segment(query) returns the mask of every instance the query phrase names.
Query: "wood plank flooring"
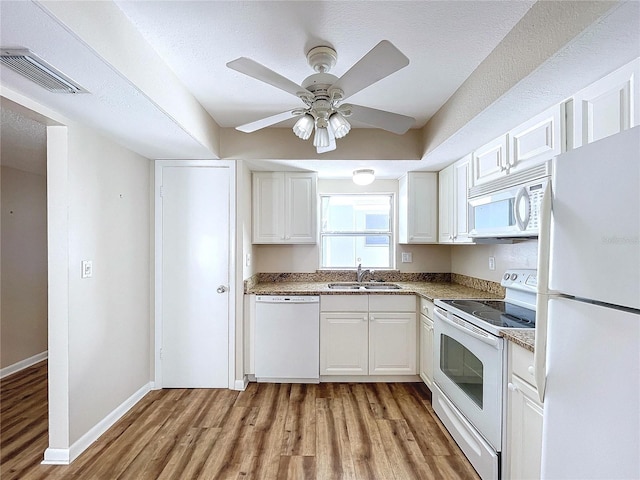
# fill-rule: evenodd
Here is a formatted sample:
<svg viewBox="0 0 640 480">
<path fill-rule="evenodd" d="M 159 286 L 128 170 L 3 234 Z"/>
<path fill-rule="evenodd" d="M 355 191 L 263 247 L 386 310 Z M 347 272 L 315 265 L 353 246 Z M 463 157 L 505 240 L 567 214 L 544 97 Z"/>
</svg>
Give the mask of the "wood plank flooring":
<svg viewBox="0 0 640 480">
<path fill-rule="evenodd" d="M 45 466 L 40 464 L 47 445 L 47 363 L 42 363 L 0 381 L 0 476 L 1 480 L 26 479 L 104 480 L 127 479 L 317 479 L 398 480 L 421 479 L 479 479 L 474 470 L 432 412 L 429 389 L 418 383 L 337 383 L 314 385 L 290 384 L 250 384 L 246 391 L 191 389 L 170 389 L 151 392 L 69 466 Z"/>
</svg>

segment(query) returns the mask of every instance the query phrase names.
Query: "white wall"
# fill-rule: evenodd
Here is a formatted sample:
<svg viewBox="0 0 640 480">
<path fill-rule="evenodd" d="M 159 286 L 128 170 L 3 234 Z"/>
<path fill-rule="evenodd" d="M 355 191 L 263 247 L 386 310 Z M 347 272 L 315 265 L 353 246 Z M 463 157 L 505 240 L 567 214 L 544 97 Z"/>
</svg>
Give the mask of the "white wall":
<svg viewBox="0 0 640 480">
<path fill-rule="evenodd" d="M 47 251 L 46 176 L 7 167 L 2 167 L 1 184 L 1 202 L 2 207 L 1 224 L 2 249 L 1 254 L 1 304 L 0 327 L 1 334 L 0 355 L 0 368 L 4 368 L 41 353 L 47 351 Z"/>
<path fill-rule="evenodd" d="M 68 325 L 69 443 L 73 443 L 132 395 L 150 381 L 150 248 L 149 233 L 151 217 L 149 160 L 119 146 L 85 127 L 69 126 L 68 131 Z M 81 260 L 93 260 L 93 278 L 81 279 Z"/>
<path fill-rule="evenodd" d="M 538 240 L 529 240 L 523 242 L 511 244 L 477 245 L 461 245 L 452 247 L 451 262 L 451 272 L 491 281 L 500 282 L 503 272 L 509 268 L 518 268 L 537 269 L 537 258 Z M 489 256 L 495 257 L 496 271 L 489 270 Z"/>
</svg>

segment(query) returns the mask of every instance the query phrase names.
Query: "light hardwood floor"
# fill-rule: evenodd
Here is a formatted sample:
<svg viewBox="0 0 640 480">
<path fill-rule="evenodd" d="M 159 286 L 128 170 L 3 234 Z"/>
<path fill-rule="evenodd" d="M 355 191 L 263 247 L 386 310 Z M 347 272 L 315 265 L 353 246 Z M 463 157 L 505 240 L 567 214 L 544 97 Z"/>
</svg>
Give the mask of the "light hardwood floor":
<svg viewBox="0 0 640 480">
<path fill-rule="evenodd" d="M 4 379 L 0 384 L 0 479 L 11 479 L 216 479 L 365 479 L 388 480 L 429 479 L 479 479 L 475 472 L 433 413 L 428 389 L 423 384 L 383 383 L 362 384 L 344 383 L 312 385 L 290 384 L 250 384 L 246 391 L 169 389 L 151 392 L 69 466 L 40 466 L 47 443 L 47 364 L 42 363 Z"/>
</svg>

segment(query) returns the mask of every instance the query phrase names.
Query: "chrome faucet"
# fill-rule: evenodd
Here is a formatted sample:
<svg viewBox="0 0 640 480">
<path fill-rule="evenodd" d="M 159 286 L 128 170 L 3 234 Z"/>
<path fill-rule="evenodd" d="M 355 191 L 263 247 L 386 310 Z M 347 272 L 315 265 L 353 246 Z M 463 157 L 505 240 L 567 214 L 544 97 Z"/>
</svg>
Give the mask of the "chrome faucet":
<svg viewBox="0 0 640 480">
<path fill-rule="evenodd" d="M 362 282 L 364 277 L 367 273 L 373 273 L 368 269 L 362 270 L 361 264 L 359 264 L 357 270 L 357 282 Z"/>
</svg>

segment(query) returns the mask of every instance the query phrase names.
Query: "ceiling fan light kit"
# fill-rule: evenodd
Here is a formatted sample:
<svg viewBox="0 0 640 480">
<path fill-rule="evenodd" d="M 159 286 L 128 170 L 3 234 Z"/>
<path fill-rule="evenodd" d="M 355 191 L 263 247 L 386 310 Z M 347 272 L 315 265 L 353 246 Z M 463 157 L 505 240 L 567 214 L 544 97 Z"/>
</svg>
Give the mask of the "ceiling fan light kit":
<svg viewBox="0 0 640 480">
<path fill-rule="evenodd" d="M 314 127 L 314 119 L 312 115 L 304 113 L 297 121 L 293 128 L 294 133 L 302 140 L 307 140 L 309 139 Z"/>
<path fill-rule="evenodd" d="M 371 184 L 375 179 L 375 174 L 374 170 L 370 169 L 360 169 L 353 171 L 353 175 L 352 179 L 354 183 L 358 185 L 365 186 Z"/>
<path fill-rule="evenodd" d="M 300 116 L 293 128 L 294 134 L 304 140 L 309 139 L 314 128 L 315 132 L 313 144 L 319 154 L 334 150 L 336 146 L 335 140 L 345 137 L 352 128 L 346 117 L 351 117 L 369 126 L 379 128 L 398 134 L 404 134 L 415 122 L 415 118 L 357 105 L 341 104 L 343 100 L 408 65 L 409 61 L 391 42 L 383 40 L 357 62 L 340 78 L 328 73 L 337 61 L 337 53 L 332 47 L 320 46 L 311 49 L 307 54 L 307 61 L 316 73 L 309 76 L 299 85 L 249 58 L 241 57 L 226 64 L 229 68 L 269 84 L 296 96 L 305 104 L 305 108 L 297 108 L 240 126 L 235 129 L 248 133 Z"/>
</svg>

